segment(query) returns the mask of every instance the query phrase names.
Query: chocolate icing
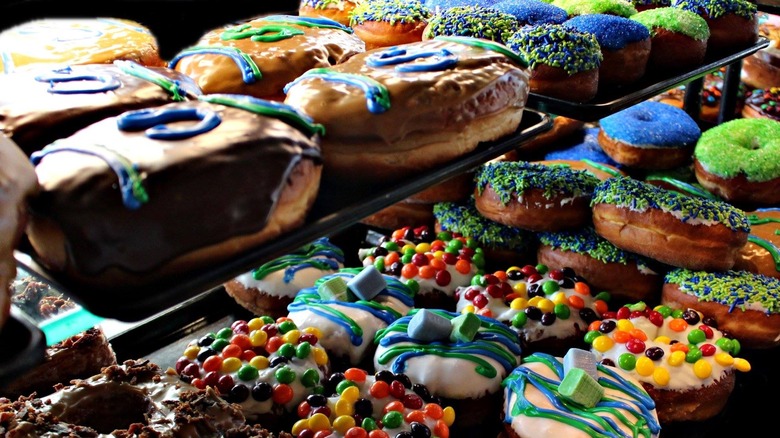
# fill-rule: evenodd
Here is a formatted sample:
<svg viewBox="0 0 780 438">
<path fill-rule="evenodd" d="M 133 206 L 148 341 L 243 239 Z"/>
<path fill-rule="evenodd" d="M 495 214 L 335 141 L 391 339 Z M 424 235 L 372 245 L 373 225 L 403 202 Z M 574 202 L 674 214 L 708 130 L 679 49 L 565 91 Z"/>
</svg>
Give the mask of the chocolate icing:
<svg viewBox="0 0 780 438">
<path fill-rule="evenodd" d="M 64 67 L 46 67 L 31 69 L 0 75 L 0 129 L 13 140 L 29 155 L 57 139 L 69 136 L 80 129 L 105 118 L 117 115 L 128 110 L 162 105 L 174 101 L 174 96 L 162 87 L 150 81 L 125 73 L 116 66 L 107 64 L 68 67 L 73 75 L 100 77 L 111 76 L 121 84 L 118 88 L 102 92 L 86 92 L 67 94 L 49 92 L 50 83 L 36 78 L 56 75 Z M 200 91 L 191 79 L 180 73 L 170 69 L 159 67 L 150 70 L 178 83 L 190 95 L 198 95 Z M 67 85 L 75 87 L 88 87 L 89 82 L 72 81 Z"/>
<path fill-rule="evenodd" d="M 133 166 L 140 176 L 149 200 L 133 210 L 124 206 L 116 172 L 104 160 L 94 155 L 70 151 L 55 152 L 43 155 L 36 169 L 43 191 L 30 203 L 34 222 L 49 219 L 61 226 L 65 240 L 65 247 L 71 267 L 87 275 L 93 275 L 111 267 L 140 274 L 158 268 L 164 263 L 195 249 L 259 231 L 264 227 L 293 168 L 304 159 L 320 160 L 318 138 L 309 136 L 279 120 L 236 108 L 198 101 L 167 104 L 157 109 L 193 109 L 216 112 L 222 121 L 210 131 L 188 138 L 169 140 L 152 140 L 142 131 L 127 132 L 117 129 L 117 118 L 109 118 L 88 127 L 53 145 L 77 148 L 82 146 L 103 147 Z M 172 122 L 174 128 L 193 122 Z"/>
</svg>

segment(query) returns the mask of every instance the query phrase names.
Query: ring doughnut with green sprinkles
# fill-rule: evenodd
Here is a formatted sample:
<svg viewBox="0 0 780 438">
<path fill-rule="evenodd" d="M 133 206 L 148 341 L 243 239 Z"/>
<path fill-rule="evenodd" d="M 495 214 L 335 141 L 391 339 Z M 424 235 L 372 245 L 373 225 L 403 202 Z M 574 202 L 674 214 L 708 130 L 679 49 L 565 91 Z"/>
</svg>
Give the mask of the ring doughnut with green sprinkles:
<svg viewBox="0 0 780 438">
<path fill-rule="evenodd" d="M 439 35 L 454 36 L 465 36 L 490 40 L 501 43 L 506 43 L 507 39 L 520 28 L 520 23 L 513 15 L 483 6 L 475 5 L 473 6 L 458 6 L 447 9 L 433 15 L 430 19 L 423 34 L 423 39 L 433 39 Z"/>
<path fill-rule="evenodd" d="M 477 193 L 481 195 L 488 185 L 498 194 L 501 201 L 506 205 L 514 198 L 522 196 L 523 192 L 530 189 L 540 189 L 544 191 L 544 196 L 549 199 L 561 193 L 575 197 L 590 196 L 599 182 L 597 178 L 585 170 L 575 170 L 568 167 L 558 166 L 547 166 L 540 164 L 518 161 L 516 162 L 498 162 L 488 163 L 478 169 L 475 175 Z"/>
<path fill-rule="evenodd" d="M 743 118 L 726 122 L 705 131 L 697 143 L 694 152 L 694 157 L 706 171 L 725 179 L 733 178 L 743 175 L 749 182 L 765 182 L 780 177 L 780 122 L 764 118 L 747 119 Z"/>
<path fill-rule="evenodd" d="M 574 30 L 562 25 L 552 24 L 541 25 L 524 27 L 510 37 L 506 43 L 508 47 L 520 53 L 528 62 L 531 69 L 535 68 L 539 65 L 561 68 L 570 76 L 583 71 L 598 69 L 603 58 L 602 52 L 595 35 Z"/>
</svg>

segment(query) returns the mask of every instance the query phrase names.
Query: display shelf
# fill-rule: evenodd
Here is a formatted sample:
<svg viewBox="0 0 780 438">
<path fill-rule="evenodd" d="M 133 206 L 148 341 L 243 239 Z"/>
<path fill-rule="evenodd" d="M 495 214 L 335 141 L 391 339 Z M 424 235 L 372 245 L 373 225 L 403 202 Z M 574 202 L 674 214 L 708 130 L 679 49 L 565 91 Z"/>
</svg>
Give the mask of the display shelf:
<svg viewBox="0 0 780 438">
<path fill-rule="evenodd" d="M 186 273 L 164 283 L 123 289 L 121 285 L 110 291 L 88 287 L 73 282 L 47 270 L 35 260 L 34 251 L 25 243 L 15 253 L 17 262 L 26 270 L 71 297 L 89 311 L 98 316 L 126 321 L 137 321 L 176 305 L 251 269 L 263 262 L 308 243 L 319 237 L 328 235 L 343 229 L 369 215 L 406 198 L 426 188 L 469 170 L 506 152 L 522 148 L 523 143 L 538 134 L 551 128 L 553 123 L 548 115 L 532 110 L 525 110 L 520 125 L 516 132 L 497 141 L 484 143 L 475 150 L 455 160 L 409 178 L 401 182 L 345 185 L 339 181 L 339 175 L 330 175 L 326 170 L 315 202 L 302 227 L 209 269 Z"/>
<path fill-rule="evenodd" d="M 23 312 L 12 306 L 10 316 L 0 330 L 0 342 L 3 346 L 3 351 L 0 355 L 0 387 L 4 386 L 41 362 L 45 359 L 46 344 L 44 334 Z"/>
<path fill-rule="evenodd" d="M 593 122 L 621 110 L 634 105 L 666 91 L 700 78 L 723 67 L 739 61 L 748 56 L 769 45 L 769 41 L 765 38 L 761 37 L 754 45 L 717 59 L 705 60 L 704 64 L 690 71 L 670 77 L 650 75 L 642 79 L 636 84 L 624 87 L 618 87 L 601 92 L 592 100 L 584 103 L 579 103 L 537 94 L 531 92 L 528 102 L 528 107 L 544 112 L 588 122 Z"/>
</svg>

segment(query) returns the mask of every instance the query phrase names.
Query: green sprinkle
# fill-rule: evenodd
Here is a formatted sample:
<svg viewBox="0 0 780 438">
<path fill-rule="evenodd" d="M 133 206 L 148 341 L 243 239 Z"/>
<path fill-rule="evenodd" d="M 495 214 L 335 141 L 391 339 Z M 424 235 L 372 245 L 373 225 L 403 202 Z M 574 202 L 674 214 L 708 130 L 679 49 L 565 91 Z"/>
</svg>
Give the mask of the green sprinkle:
<svg viewBox="0 0 780 438">
<path fill-rule="evenodd" d="M 351 27 L 368 22 L 387 22 L 393 25 L 400 23 L 404 24 L 408 23 L 425 22 L 432 16 L 431 11 L 418 0 L 372 0 L 359 3 L 355 7 L 349 14 Z"/>
<path fill-rule="evenodd" d="M 540 164 L 519 161 L 515 162 L 499 162 L 487 163 L 478 170 L 475 175 L 477 192 L 480 196 L 489 183 L 505 206 L 515 197 L 521 196 L 524 191 L 531 189 L 543 189 L 543 196 L 548 199 L 560 194 L 576 197 L 591 195 L 599 180 L 588 172 L 559 166 L 547 166 Z"/>
<path fill-rule="evenodd" d="M 757 12 L 757 5 L 745 0 L 673 0 L 670 6 L 678 8 L 711 18 L 718 18 L 727 14 L 733 14 L 745 18 L 752 19 Z"/>
<path fill-rule="evenodd" d="M 563 69 L 570 75 L 599 68 L 603 56 L 595 35 L 574 30 L 562 25 L 552 24 L 544 24 L 524 27 L 511 36 L 506 43 L 508 47 L 516 51 L 527 60 L 530 68 L 534 68 L 539 65 L 546 65 Z"/>
<path fill-rule="evenodd" d="M 682 269 L 677 269 L 668 273 L 665 278 L 665 282 L 677 284 L 681 291 L 687 294 L 695 296 L 700 300 L 720 303 L 729 307 L 730 313 L 737 309 L 745 310 L 750 307 L 755 309 L 755 305 L 760 305 L 767 314 L 774 314 L 780 312 L 780 279 L 752 273 L 745 271 L 732 271 L 712 273 Z"/>
<path fill-rule="evenodd" d="M 563 9 L 568 13 L 569 17 L 588 14 L 607 14 L 625 17 L 629 17 L 637 13 L 637 10 L 632 3 L 624 0 L 553 0 L 552 4 Z"/>
</svg>

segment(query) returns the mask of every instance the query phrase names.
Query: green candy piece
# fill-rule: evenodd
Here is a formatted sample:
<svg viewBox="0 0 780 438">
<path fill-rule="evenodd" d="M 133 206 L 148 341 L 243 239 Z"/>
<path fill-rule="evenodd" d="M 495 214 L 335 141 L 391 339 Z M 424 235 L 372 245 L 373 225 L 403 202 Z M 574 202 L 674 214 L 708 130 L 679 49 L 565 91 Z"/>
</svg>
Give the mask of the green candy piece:
<svg viewBox="0 0 780 438">
<path fill-rule="evenodd" d="M 253 366 L 249 365 L 243 365 L 237 372 L 237 376 L 240 380 L 245 381 L 250 381 L 256 379 L 259 375 L 258 369 Z"/>
<path fill-rule="evenodd" d="M 512 326 L 516 328 L 522 328 L 527 322 L 527 316 L 525 313 L 521 312 L 514 315 L 511 321 Z"/>
<path fill-rule="evenodd" d="M 285 321 L 284 321 L 278 325 L 278 329 L 281 334 L 285 334 L 293 330 L 297 330 L 297 326 L 295 324 L 292 320 L 287 320 Z"/>
<path fill-rule="evenodd" d="M 311 351 L 311 344 L 308 342 L 301 342 L 296 348 L 295 352 L 295 356 L 300 359 L 305 359 L 310 355 Z"/>
<path fill-rule="evenodd" d="M 400 412 L 396 411 L 390 411 L 382 417 L 382 421 L 385 427 L 392 429 L 400 427 L 404 421 L 403 416 Z"/>
<path fill-rule="evenodd" d="M 481 320 L 475 313 L 467 312 L 456 317 L 451 320 L 452 328 L 450 339 L 453 342 L 472 342 L 481 326 Z"/>
<path fill-rule="evenodd" d="M 564 377 L 559 386 L 558 392 L 568 400 L 588 408 L 594 408 L 604 395 L 605 389 L 599 383 L 584 370 L 580 368 L 572 368 Z"/>
<path fill-rule="evenodd" d="M 319 374 L 317 370 L 312 368 L 306 370 L 303 374 L 301 378 L 301 383 L 305 386 L 303 387 L 312 388 L 316 387 L 320 380 Z"/>
<path fill-rule="evenodd" d="M 216 337 L 219 339 L 230 339 L 233 335 L 233 331 L 230 327 L 226 327 L 221 329 L 217 332 Z"/>
<path fill-rule="evenodd" d="M 341 276 L 333 276 L 328 278 L 319 285 L 316 291 L 323 300 L 350 301 L 354 301 L 353 297 L 348 289 L 346 281 Z"/>
<path fill-rule="evenodd" d="M 587 344 L 592 344 L 595 339 L 602 335 L 598 330 L 592 330 L 594 331 L 590 331 L 585 335 L 584 340 Z"/>
<path fill-rule="evenodd" d="M 230 344 L 230 342 L 226 339 L 219 338 L 214 341 L 210 346 L 213 350 L 218 351 L 218 352 L 223 350 L 226 346 Z"/>
<path fill-rule="evenodd" d="M 278 349 L 277 353 L 281 356 L 286 357 L 284 358 L 290 359 L 296 355 L 296 350 L 295 346 L 290 343 L 286 343 L 282 345 Z"/>
<path fill-rule="evenodd" d="M 275 377 L 279 383 L 288 384 L 293 382 L 296 378 L 296 373 L 293 369 L 286 365 L 278 369 L 274 373 Z"/>
</svg>

